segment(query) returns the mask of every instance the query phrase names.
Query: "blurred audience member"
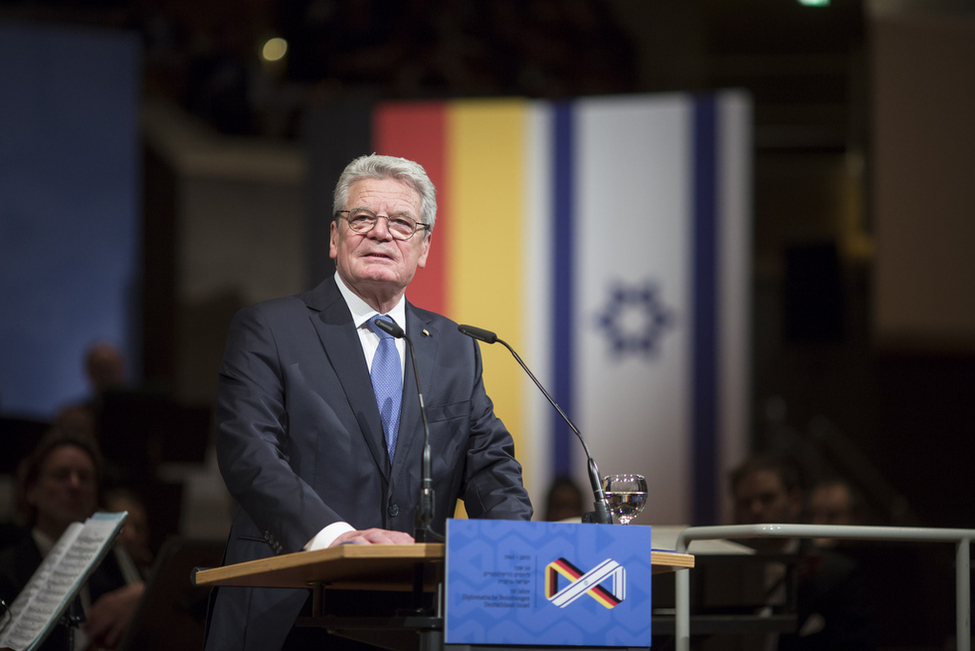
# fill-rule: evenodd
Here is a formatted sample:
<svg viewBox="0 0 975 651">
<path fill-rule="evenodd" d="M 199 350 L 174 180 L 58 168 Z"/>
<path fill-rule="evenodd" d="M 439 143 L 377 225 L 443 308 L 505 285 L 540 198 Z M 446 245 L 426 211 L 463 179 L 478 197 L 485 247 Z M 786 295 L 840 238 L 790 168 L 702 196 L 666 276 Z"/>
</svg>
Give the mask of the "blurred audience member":
<svg viewBox="0 0 975 651">
<path fill-rule="evenodd" d="M 569 477 L 564 476 L 555 479 L 548 490 L 544 515 L 544 521 L 561 521 L 581 518 L 584 510 L 582 493 L 575 481 Z"/>
<path fill-rule="evenodd" d="M 796 633 L 779 635 L 769 639 L 770 647 L 781 651 L 842 649 L 847 650 L 874 649 L 866 595 L 855 562 L 835 552 L 816 548 L 810 541 L 785 538 L 756 538 L 755 547 L 764 552 L 798 555 L 796 605 L 798 629 Z M 757 456 L 747 460 L 732 473 L 732 490 L 735 506 L 735 516 L 738 524 L 788 524 L 798 522 L 802 505 L 802 495 L 796 468 L 787 462 L 772 456 Z M 768 602 L 773 609 L 784 604 L 788 577 L 785 568 L 775 563 L 767 563 L 765 581 Z"/>
<path fill-rule="evenodd" d="M 100 446 L 105 446 L 103 433 L 106 415 L 106 394 L 123 388 L 126 381 L 126 373 L 124 357 L 119 348 L 113 344 L 105 341 L 100 341 L 88 346 L 83 359 L 83 366 L 88 386 L 88 396 L 81 401 L 65 405 L 59 409 L 52 424 L 53 429 L 65 435 L 91 438 Z M 103 455 L 101 461 L 100 476 L 101 486 L 116 486 L 120 484 L 121 469 L 117 460 L 106 460 Z M 99 451 L 106 448 L 99 447 Z"/>
<path fill-rule="evenodd" d="M 807 503 L 807 518 L 810 524 L 831 525 L 855 525 L 860 523 L 858 499 L 855 492 L 848 482 L 840 479 L 831 479 L 816 484 L 809 492 Z M 816 544 L 826 547 L 836 546 L 838 541 L 834 539 L 824 538 L 815 540 Z"/>
<path fill-rule="evenodd" d="M 116 540 L 116 547 L 126 551 L 128 555 L 120 555 L 119 564 L 127 575 L 128 582 L 133 582 L 137 578 L 146 578 L 152 566 L 153 554 L 150 548 L 150 533 L 147 509 L 145 503 L 138 494 L 130 490 L 119 488 L 108 492 L 104 501 L 106 511 L 116 513 L 126 511 L 128 514 L 122 529 Z M 126 559 L 131 559 L 132 563 L 131 567 L 127 567 Z M 130 572 L 135 569 L 138 573 L 135 578 Z"/>
<path fill-rule="evenodd" d="M 802 507 L 802 494 L 796 469 L 790 464 L 771 456 L 756 456 L 747 460 L 733 472 L 731 479 L 736 524 L 797 523 Z M 768 552 L 789 553 L 797 548 L 797 541 L 783 538 L 762 538 L 754 540 L 755 547 Z"/>
<path fill-rule="evenodd" d="M 84 360 L 84 366 L 89 388 L 89 398 L 86 406 L 91 410 L 96 422 L 102 405 L 103 397 L 106 391 L 123 387 L 126 380 L 126 372 L 124 356 L 119 348 L 110 342 L 98 342 L 91 345 L 86 352 Z"/>
<path fill-rule="evenodd" d="M 56 415 L 52 426 L 60 432 L 75 436 L 85 436 L 97 439 L 97 426 L 93 412 L 87 405 L 70 405 L 60 409 Z"/>
<path fill-rule="evenodd" d="M 28 506 L 30 534 L 0 554 L 0 597 L 11 603 L 25 586 L 46 555 L 71 523 L 84 520 L 96 511 L 100 486 L 101 454 L 92 438 L 67 434 L 53 430 L 40 443 L 27 462 L 23 484 L 25 499 Z M 113 554 L 109 554 L 90 577 L 81 594 L 87 620 L 76 640 L 83 649 L 85 638 L 96 647 L 113 648 L 118 641 L 144 589 L 143 582 L 127 585 Z M 67 636 L 64 627 L 57 627 L 40 648 L 44 651 L 62 651 L 66 645 Z"/>
<path fill-rule="evenodd" d="M 74 436 L 92 437 L 97 441 L 99 437 L 98 430 L 106 392 L 123 387 L 126 380 L 125 362 L 121 351 L 113 344 L 106 342 L 96 342 L 86 350 L 83 361 L 83 367 L 88 387 L 88 396 L 82 401 L 65 405 L 59 409 L 52 426 L 60 432 Z"/>
<path fill-rule="evenodd" d="M 121 387 L 125 383 L 126 377 L 125 361 L 122 352 L 113 344 L 106 342 L 98 342 L 88 348 L 85 358 L 85 370 L 92 396 L 95 397 L 99 396 L 107 390 Z"/>
</svg>

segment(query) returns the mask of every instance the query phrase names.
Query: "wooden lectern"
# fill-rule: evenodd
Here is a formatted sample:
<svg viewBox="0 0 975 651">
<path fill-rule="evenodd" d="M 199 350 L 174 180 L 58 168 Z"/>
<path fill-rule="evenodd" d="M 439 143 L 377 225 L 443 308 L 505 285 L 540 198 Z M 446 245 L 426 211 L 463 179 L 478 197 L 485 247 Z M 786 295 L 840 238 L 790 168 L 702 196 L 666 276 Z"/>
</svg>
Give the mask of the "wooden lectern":
<svg viewBox="0 0 975 651">
<path fill-rule="evenodd" d="M 192 581 L 198 586 L 215 586 L 305 588 L 313 591 L 312 616 L 298 621 L 303 625 L 324 627 L 332 633 L 394 651 L 435 651 L 452 650 L 475 651 L 477 647 L 470 645 L 444 645 L 443 640 L 443 603 L 445 548 L 443 543 L 418 543 L 410 545 L 346 545 L 315 551 L 294 553 L 222 567 L 195 570 Z M 433 608 L 417 608 L 414 612 L 405 611 L 393 617 L 364 613 L 354 616 L 337 616 L 329 613 L 326 592 L 340 590 L 365 590 L 373 592 L 415 593 L 415 603 L 420 604 L 418 592 L 425 592 Z M 694 555 L 665 551 L 653 551 L 651 555 L 652 571 L 656 574 L 694 566 Z M 579 651 L 585 647 L 572 647 Z"/>
</svg>

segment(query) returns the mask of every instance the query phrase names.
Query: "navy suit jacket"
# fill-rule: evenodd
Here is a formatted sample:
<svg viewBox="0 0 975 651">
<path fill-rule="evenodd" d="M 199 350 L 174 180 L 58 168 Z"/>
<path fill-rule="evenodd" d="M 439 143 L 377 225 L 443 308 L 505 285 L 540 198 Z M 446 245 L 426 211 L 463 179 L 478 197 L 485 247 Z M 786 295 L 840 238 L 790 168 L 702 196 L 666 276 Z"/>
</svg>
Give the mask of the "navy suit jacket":
<svg viewBox="0 0 975 651">
<path fill-rule="evenodd" d="M 220 470 L 236 504 L 224 563 L 237 563 L 300 550 L 323 526 L 343 520 L 357 529 L 376 527 L 413 533 L 423 442 L 423 429 L 412 363 L 417 365 L 429 419 L 435 504 L 434 528 L 442 533 L 458 497 L 464 500 L 469 517 L 529 520 L 532 512 L 510 435 L 496 415 L 483 387 L 478 343 L 458 332 L 454 321 L 406 304 L 406 330 L 416 348 L 416 361 L 407 356 L 400 429 L 393 462 L 388 460 L 379 412 L 358 333 L 333 277 L 307 293 L 253 305 L 238 312 L 231 325 L 218 385 L 215 436 Z M 234 588 L 218 588 L 212 597 L 206 649 L 279 650 L 306 599 L 307 590 Z"/>
</svg>

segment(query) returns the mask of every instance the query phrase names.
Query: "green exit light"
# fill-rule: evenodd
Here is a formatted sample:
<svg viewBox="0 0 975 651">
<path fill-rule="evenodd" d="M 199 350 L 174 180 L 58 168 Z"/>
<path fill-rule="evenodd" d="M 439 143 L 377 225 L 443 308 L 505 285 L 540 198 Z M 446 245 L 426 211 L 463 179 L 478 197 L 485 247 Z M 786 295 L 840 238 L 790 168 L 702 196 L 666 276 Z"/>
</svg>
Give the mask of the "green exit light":
<svg viewBox="0 0 975 651">
<path fill-rule="evenodd" d="M 816 7 L 821 7 L 830 5 L 830 0 L 798 0 L 801 5 L 805 6 Z"/>
</svg>

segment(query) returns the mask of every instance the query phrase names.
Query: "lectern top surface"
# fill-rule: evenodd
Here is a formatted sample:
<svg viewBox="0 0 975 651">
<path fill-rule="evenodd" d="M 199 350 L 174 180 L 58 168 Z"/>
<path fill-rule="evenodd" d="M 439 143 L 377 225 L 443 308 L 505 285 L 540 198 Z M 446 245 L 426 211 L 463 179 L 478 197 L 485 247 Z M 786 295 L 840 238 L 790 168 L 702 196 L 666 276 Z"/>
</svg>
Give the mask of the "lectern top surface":
<svg viewBox="0 0 975 651">
<path fill-rule="evenodd" d="M 409 545 L 379 544 L 348 544 L 320 550 L 297 552 L 228 566 L 199 570 L 194 573 L 195 585 L 308 588 L 319 582 L 333 588 L 365 588 L 396 590 L 413 588 L 413 570 L 417 564 L 428 563 L 442 565 L 445 553 L 443 543 L 417 543 Z"/>
<path fill-rule="evenodd" d="M 442 543 L 416 543 L 408 545 L 378 544 L 349 544 L 320 550 L 288 554 L 227 566 L 194 571 L 194 583 L 199 586 L 233 586 L 307 588 L 320 583 L 329 589 L 413 590 L 414 570 L 418 564 L 429 564 L 438 571 L 427 573 L 432 587 L 441 575 L 446 551 Z M 653 573 L 667 572 L 678 568 L 690 568 L 694 566 L 694 555 L 665 551 L 652 551 Z"/>
</svg>

